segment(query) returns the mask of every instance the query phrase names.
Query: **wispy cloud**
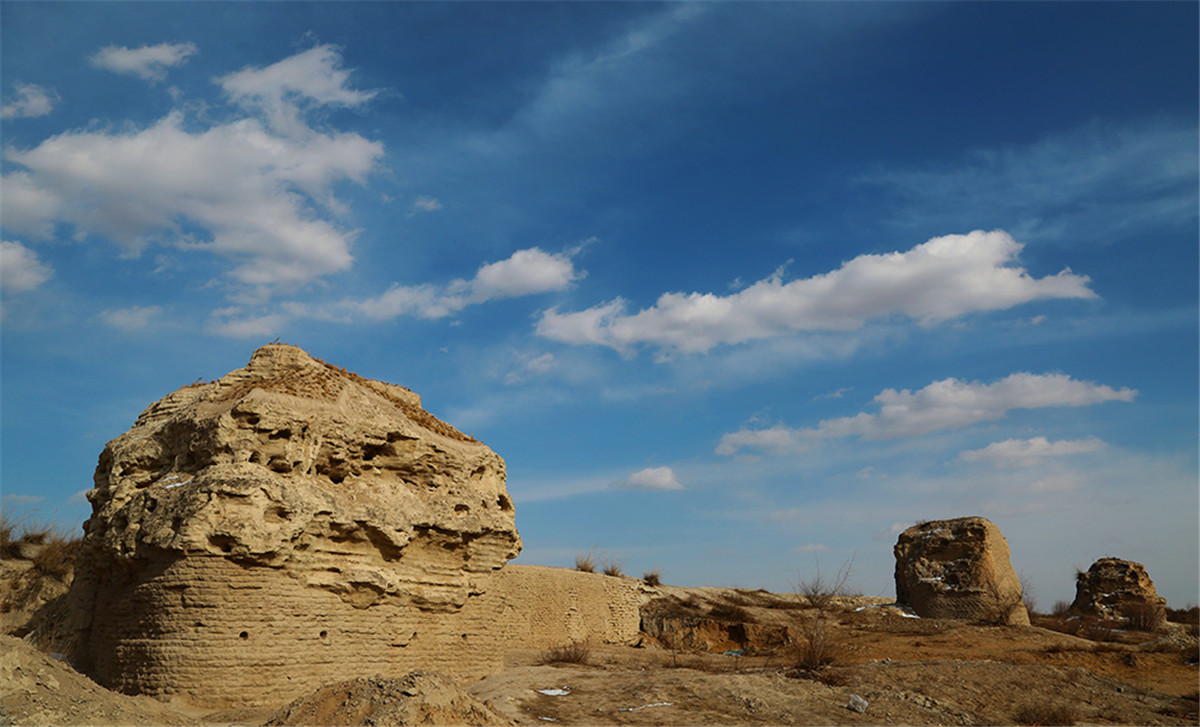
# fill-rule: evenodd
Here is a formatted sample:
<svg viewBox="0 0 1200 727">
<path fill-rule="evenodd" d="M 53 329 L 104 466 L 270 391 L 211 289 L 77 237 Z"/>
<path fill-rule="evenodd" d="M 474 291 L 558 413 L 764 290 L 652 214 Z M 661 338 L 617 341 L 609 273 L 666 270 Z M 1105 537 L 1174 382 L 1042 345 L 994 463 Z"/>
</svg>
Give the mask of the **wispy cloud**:
<svg viewBox="0 0 1200 727">
<path fill-rule="evenodd" d="M 6 294 L 21 293 L 38 287 L 53 275 L 52 268 L 40 260 L 35 252 L 18 243 L 10 241 L 1 241 L 0 246 L 0 287 Z"/>
<path fill-rule="evenodd" d="M 106 310 L 101 313 L 99 317 L 106 325 L 127 332 L 139 331 L 146 328 L 163 313 L 163 307 L 158 305 L 132 306 L 124 308 Z"/>
<path fill-rule="evenodd" d="M 886 389 L 873 399 L 881 407 L 878 413 L 863 412 L 853 416 L 820 421 L 816 428 L 795 429 L 780 425 L 764 429 L 746 429 L 724 434 L 716 450 L 718 454 L 733 455 L 743 448 L 753 448 L 773 453 L 782 453 L 803 449 L 816 440 L 854 436 L 866 439 L 887 439 L 918 436 L 941 430 L 962 428 L 976 423 L 1001 419 L 1012 409 L 1031 409 L 1049 407 L 1077 407 L 1112 401 L 1132 402 L 1138 391 L 1128 388 L 1114 389 L 1108 386 L 1077 380 L 1062 374 L 1014 373 L 993 383 L 967 382 L 952 378 L 936 381 L 917 391 Z"/>
<path fill-rule="evenodd" d="M 1049 134 L 1035 143 L 978 149 L 958 158 L 944 160 L 916 168 L 883 168 L 859 178 L 861 183 L 881 188 L 902 201 L 893 208 L 900 211 L 894 220 L 901 225 L 994 224 L 1043 239 L 1107 241 L 1117 234 L 1159 228 L 1163 225 L 1194 225 L 1197 216 L 1198 130 L 1193 123 L 1161 123 L 1121 126 L 1097 122 L 1072 131 Z"/>
<path fill-rule="evenodd" d="M 982 449 L 965 451 L 958 456 L 962 459 L 971 462 L 986 462 L 998 467 L 1029 467 L 1042 463 L 1045 459 L 1094 452 L 1104 447 L 1104 442 L 1094 437 L 1081 440 L 1067 440 L 1051 441 L 1044 437 L 1035 437 L 1028 439 L 1010 439 L 990 444 Z"/>
<path fill-rule="evenodd" d="M 35 84 L 15 83 L 14 87 L 16 94 L 16 98 L 5 102 L 0 108 L 0 119 L 33 118 L 48 115 L 53 109 L 60 97 L 54 91 Z"/>
<path fill-rule="evenodd" d="M 934 238 L 906 252 L 860 255 L 831 272 L 785 283 L 780 272 L 732 295 L 666 293 L 653 306 L 630 315 L 622 298 L 580 312 L 560 313 L 554 308 L 544 313 L 536 328 L 539 335 L 565 343 L 605 345 L 623 352 L 642 343 L 678 353 L 704 353 L 715 347 L 809 331 L 845 331 L 857 329 L 869 321 L 899 315 L 928 326 L 976 312 L 1007 309 L 1034 300 L 1056 298 L 1095 298 L 1087 277 L 1067 270 L 1037 279 L 1013 264 L 1023 246 L 1000 230 Z"/>
<path fill-rule="evenodd" d="M 165 79 L 168 68 L 182 64 L 190 57 L 198 52 L 196 45 L 189 42 L 173 44 L 167 43 L 136 48 L 113 46 L 104 47 L 89 59 L 93 65 L 116 73 L 133 75 L 148 81 L 160 81 Z"/>
</svg>

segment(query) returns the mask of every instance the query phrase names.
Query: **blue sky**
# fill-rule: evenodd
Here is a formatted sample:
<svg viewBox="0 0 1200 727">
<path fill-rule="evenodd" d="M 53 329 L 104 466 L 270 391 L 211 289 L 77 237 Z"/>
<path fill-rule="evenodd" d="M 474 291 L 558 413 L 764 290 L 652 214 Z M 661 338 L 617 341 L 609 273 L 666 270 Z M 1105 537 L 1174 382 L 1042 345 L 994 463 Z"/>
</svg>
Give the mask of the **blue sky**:
<svg viewBox="0 0 1200 727">
<path fill-rule="evenodd" d="M 1 480 L 5 508 L 23 517 L 79 524 L 98 452 L 151 402 L 183 385 L 243 366 L 255 347 L 279 337 L 337 365 L 417 390 L 430 411 L 484 441 L 506 459 L 527 562 L 569 566 L 580 552 L 621 561 L 629 573 L 659 568 L 668 583 L 789 589 L 810 572 L 854 560 L 853 583 L 867 595 L 889 595 L 896 533 L 917 520 L 980 514 L 998 523 L 1043 608 L 1073 595 L 1073 570 L 1106 555 L 1141 560 L 1174 606 L 1198 601 L 1197 5 L 1190 3 L 1 3 L 0 129 L 3 135 Z"/>
</svg>

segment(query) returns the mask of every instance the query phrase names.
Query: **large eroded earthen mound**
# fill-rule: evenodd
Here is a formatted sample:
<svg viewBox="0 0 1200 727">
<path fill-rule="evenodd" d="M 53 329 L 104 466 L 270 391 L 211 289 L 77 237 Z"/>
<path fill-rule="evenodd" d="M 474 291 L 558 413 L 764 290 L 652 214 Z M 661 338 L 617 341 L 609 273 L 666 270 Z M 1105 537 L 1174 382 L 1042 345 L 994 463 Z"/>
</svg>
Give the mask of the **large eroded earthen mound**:
<svg viewBox="0 0 1200 727">
<path fill-rule="evenodd" d="M 931 618 L 955 618 L 1013 625 L 1029 625 L 1030 621 L 1022 600 L 1022 588 L 1010 561 L 1007 541 L 995 525 L 983 517 L 966 517 L 956 519 L 931 521 L 912 526 L 901 533 L 894 549 L 896 561 L 895 578 L 897 603 L 910 606 L 919 616 Z"/>
<path fill-rule="evenodd" d="M 1076 595 L 1070 609 L 1073 613 L 1091 615 L 1106 619 L 1111 619 L 1127 616 L 1126 612 L 1132 608 L 1149 608 L 1161 611 L 1166 607 L 1166 600 L 1157 594 L 1155 586 L 1141 563 L 1115 558 L 1100 558 L 1084 573 L 1080 573 L 1076 580 Z"/>
<path fill-rule="evenodd" d="M 124 691 L 214 701 L 264 702 L 294 695 L 323 683 L 356 676 L 399 675 L 417 668 L 433 669 L 458 678 L 475 678 L 499 667 L 500 647 L 487 633 L 487 624 L 462 617 L 463 605 L 486 589 L 490 574 L 517 554 L 521 546 L 505 484 L 505 463 L 491 449 L 425 412 L 418 396 L 405 388 L 367 379 L 322 362 L 293 346 L 274 344 L 256 350 L 248 365 L 215 381 L 186 386 L 146 408 L 131 429 L 109 443 L 101 454 L 89 498 L 93 505 L 72 594 L 78 618 L 74 662 L 103 684 Z"/>
</svg>

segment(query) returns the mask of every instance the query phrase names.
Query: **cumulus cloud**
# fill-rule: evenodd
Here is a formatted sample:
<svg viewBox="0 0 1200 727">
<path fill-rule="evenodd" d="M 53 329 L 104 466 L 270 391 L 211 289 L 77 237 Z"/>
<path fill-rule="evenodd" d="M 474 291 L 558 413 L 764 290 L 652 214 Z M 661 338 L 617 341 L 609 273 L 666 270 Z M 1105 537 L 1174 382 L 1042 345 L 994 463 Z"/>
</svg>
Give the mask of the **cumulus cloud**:
<svg viewBox="0 0 1200 727">
<path fill-rule="evenodd" d="M 173 44 L 167 43 L 136 48 L 109 46 L 103 48 L 89 59 L 93 65 L 116 73 L 133 75 L 148 81 L 160 81 L 165 79 L 167 68 L 182 64 L 191 56 L 196 54 L 198 50 L 195 44 L 190 42 Z"/>
<path fill-rule="evenodd" d="M 0 246 L 0 288 L 6 293 L 19 293 L 34 289 L 53 276 L 53 271 L 49 266 L 39 260 L 35 252 L 18 243 L 10 241 L 1 241 Z"/>
<path fill-rule="evenodd" d="M 342 59 L 336 47 L 331 45 L 321 45 L 262 68 L 248 67 L 217 80 L 232 100 L 241 105 L 259 109 L 264 112 L 273 130 L 289 135 L 305 135 L 312 132 L 302 118 L 302 110 L 314 106 L 360 107 L 376 96 L 378 92 L 357 90 L 349 86 L 350 72 L 341 67 Z"/>
<path fill-rule="evenodd" d="M 0 119 L 29 118 L 44 116 L 50 113 L 58 99 L 58 95 L 54 92 L 37 85 L 17 83 L 14 87 L 16 92 L 16 98 L 4 103 L 0 108 Z"/>
<path fill-rule="evenodd" d="M 482 265 L 471 280 L 456 280 L 445 286 L 426 284 L 411 286 L 394 285 L 384 293 L 367 299 L 341 301 L 328 306 L 313 308 L 295 307 L 296 314 L 335 320 L 358 317 L 365 317 L 372 320 L 385 320 L 405 315 L 434 319 L 452 315 L 469 306 L 494 300 L 563 290 L 586 273 L 575 268 L 570 253 L 547 253 L 535 247 L 517 251 L 504 260 Z"/>
<path fill-rule="evenodd" d="M 149 326 L 153 320 L 162 314 L 163 310 L 162 306 L 153 305 L 149 306 L 131 306 L 126 308 L 105 310 L 100 315 L 101 320 L 108 326 L 128 332 L 140 330 Z"/>
<path fill-rule="evenodd" d="M 621 481 L 614 483 L 614 487 L 630 489 L 661 491 L 676 491 L 685 489 L 671 468 L 665 467 L 648 468 L 633 473 Z"/>
<path fill-rule="evenodd" d="M 960 428 L 981 422 L 1002 419 L 1010 409 L 1030 409 L 1050 407 L 1077 407 L 1112 401 L 1133 401 L 1138 391 L 1128 388 L 1114 389 L 1108 386 L 1073 379 L 1065 374 L 1034 374 L 1022 372 L 1012 374 L 993 383 L 967 382 L 952 378 L 936 381 L 917 391 L 886 389 L 873 399 L 881 407 L 877 413 L 862 412 L 856 415 L 821 421 L 816 428 L 794 429 L 779 425 L 766 429 L 742 430 L 724 435 L 715 452 L 730 456 L 743 448 L 754 448 L 779 453 L 803 449 L 815 440 L 853 436 L 869 439 L 888 439 L 923 435 L 935 431 Z"/>
<path fill-rule="evenodd" d="M 7 160 L 24 168 L 4 176 L 4 228 L 25 234 L 49 236 L 58 222 L 75 226 L 76 237 L 99 236 L 115 242 L 125 254 L 135 254 L 152 244 L 166 244 L 209 251 L 236 263 L 230 274 L 236 282 L 266 290 L 276 286 L 294 286 L 352 266 L 350 247 L 355 233 L 341 228 L 332 219 L 341 208 L 331 191 L 334 184 L 345 180 L 363 185 L 384 154 L 383 145 L 352 133 L 321 133 L 311 128 L 302 136 L 279 135 L 252 116 L 193 132 L 181 112 L 172 112 L 146 129 L 118 131 L 71 131 L 49 138 L 30 150 L 6 149 Z"/>
<path fill-rule="evenodd" d="M 982 449 L 965 451 L 959 454 L 961 459 L 971 462 L 988 462 L 997 467 L 1027 467 L 1036 465 L 1049 458 L 1094 452 L 1105 446 L 1104 442 L 1094 437 L 1081 440 L 1062 440 L 1051 442 L 1045 437 L 1035 437 L 1030 439 L 1010 439 L 990 444 Z"/>
<path fill-rule="evenodd" d="M 1024 246 L 1000 230 L 936 237 L 905 252 L 860 255 L 831 272 L 785 283 L 781 272 L 727 297 L 706 293 L 666 293 L 653 306 L 630 315 L 622 298 L 580 312 L 560 313 L 554 308 L 544 313 L 537 327 L 538 334 L 564 343 L 605 345 L 621 351 L 644 344 L 679 353 L 704 353 L 715 347 L 807 331 L 852 331 L 875 319 L 902 316 L 928 326 L 972 313 L 1005 309 L 1037 299 L 1097 297 L 1088 286 L 1089 278 L 1065 269 L 1054 275 L 1034 279 L 1024 268 L 1013 265 Z"/>
</svg>

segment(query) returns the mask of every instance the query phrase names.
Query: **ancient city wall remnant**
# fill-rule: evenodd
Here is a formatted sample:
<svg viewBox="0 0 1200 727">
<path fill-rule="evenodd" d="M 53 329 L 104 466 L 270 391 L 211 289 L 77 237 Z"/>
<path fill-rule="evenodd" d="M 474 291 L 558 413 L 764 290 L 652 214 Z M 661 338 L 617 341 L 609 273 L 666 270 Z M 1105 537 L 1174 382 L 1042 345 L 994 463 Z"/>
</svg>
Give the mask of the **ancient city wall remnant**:
<svg viewBox="0 0 1200 727">
<path fill-rule="evenodd" d="M 488 614 L 464 607 L 486 590 L 492 574 L 521 550 L 502 459 L 486 446 L 430 415 L 414 392 L 337 369 L 292 346 L 273 344 L 257 350 L 247 366 L 212 382 L 186 386 L 146 408 L 129 431 L 109 442 L 100 457 L 89 498 L 93 506 L 71 596 L 76 608 L 74 662 L 103 685 L 128 692 L 183 697 L 200 702 L 261 703 L 286 699 L 325 683 L 359 676 L 402 675 L 419 667 L 467 680 L 499 668 L 502 645 L 491 635 Z"/>
<path fill-rule="evenodd" d="M 993 522 L 981 517 L 966 517 L 956 519 L 931 521 L 912 526 L 901 533 L 894 548 L 896 561 L 895 576 L 897 602 L 912 607 L 921 617 L 966 619 L 1013 625 L 1029 625 L 1029 618 L 1022 601 L 1022 589 L 1018 578 L 1010 563 L 1008 543 Z"/>
</svg>

